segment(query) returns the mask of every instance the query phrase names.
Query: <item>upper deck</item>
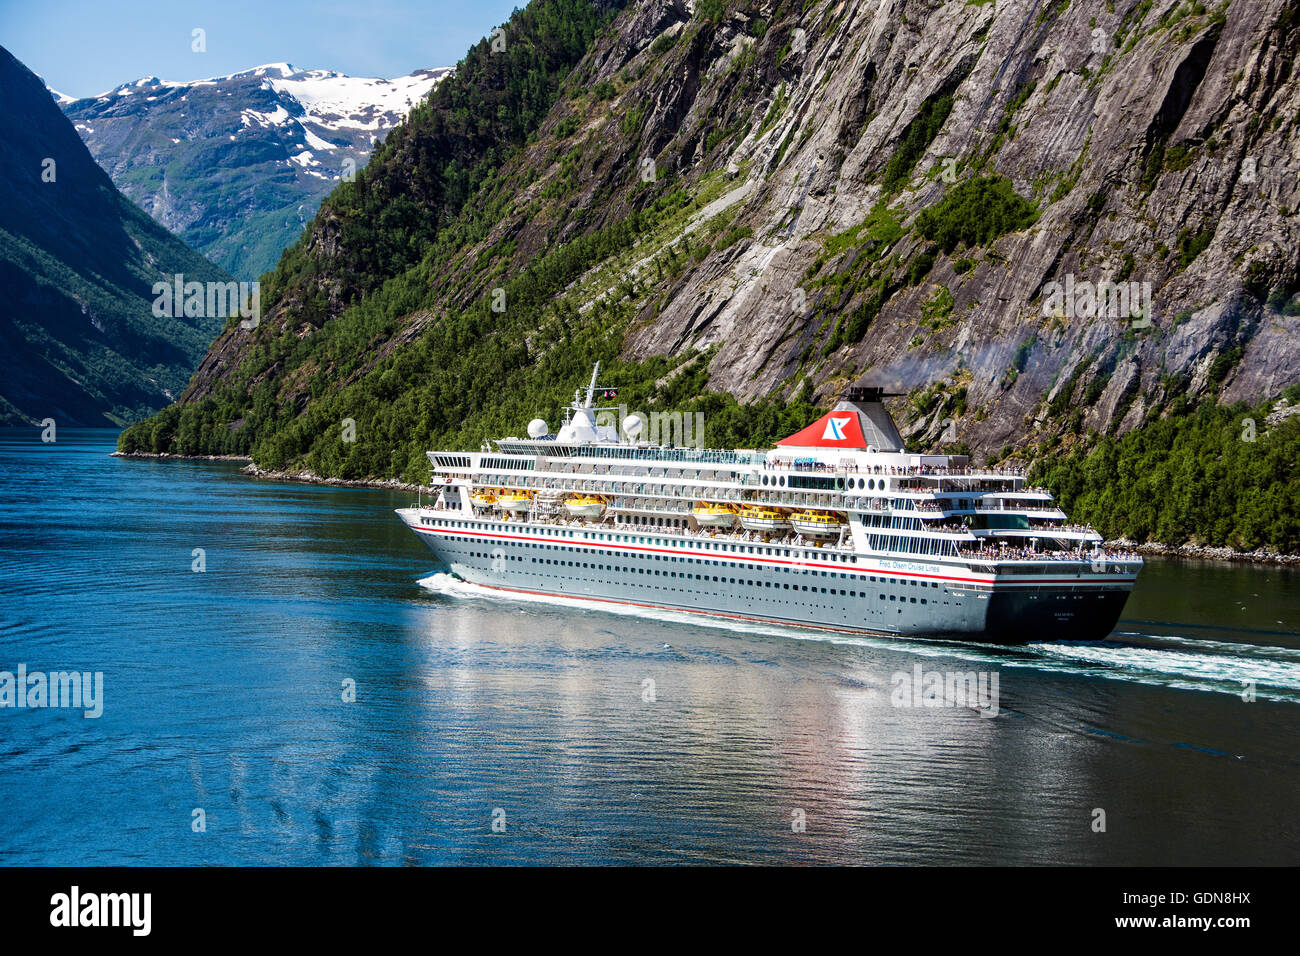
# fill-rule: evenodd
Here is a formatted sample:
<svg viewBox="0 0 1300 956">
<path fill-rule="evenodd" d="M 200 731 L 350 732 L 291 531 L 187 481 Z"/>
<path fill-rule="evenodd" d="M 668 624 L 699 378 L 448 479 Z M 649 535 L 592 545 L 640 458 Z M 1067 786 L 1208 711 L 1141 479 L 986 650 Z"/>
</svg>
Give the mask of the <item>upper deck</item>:
<svg viewBox="0 0 1300 956">
<path fill-rule="evenodd" d="M 699 508 L 722 506 L 744 513 L 770 508 L 783 519 L 811 513 L 836 524 L 840 539 L 818 544 L 897 555 L 989 561 L 1085 560 L 1084 546 L 1097 547 L 1103 538 L 1091 527 L 1070 524 L 1048 490 L 1030 486 L 1023 469 L 972 465 L 967 456 L 907 452 L 876 389 L 857 389 L 819 420 L 767 450 L 676 447 L 637 440 L 637 429 L 601 424 L 592 397 L 596 390 L 594 374 L 584 402 L 579 392 L 559 433 L 551 435 L 539 419 L 529 425 L 529 438 L 510 437 L 486 444 L 480 452 L 429 451 L 437 485 L 464 488 L 460 508 L 472 514 L 471 491 L 521 495 L 552 508 L 566 496 L 593 496 L 599 501 L 591 520 L 608 527 L 666 526 L 693 533 L 701 528 L 694 515 Z M 749 531 L 771 536 L 750 520 Z M 801 532 L 792 528 L 786 535 L 796 540 Z"/>
</svg>

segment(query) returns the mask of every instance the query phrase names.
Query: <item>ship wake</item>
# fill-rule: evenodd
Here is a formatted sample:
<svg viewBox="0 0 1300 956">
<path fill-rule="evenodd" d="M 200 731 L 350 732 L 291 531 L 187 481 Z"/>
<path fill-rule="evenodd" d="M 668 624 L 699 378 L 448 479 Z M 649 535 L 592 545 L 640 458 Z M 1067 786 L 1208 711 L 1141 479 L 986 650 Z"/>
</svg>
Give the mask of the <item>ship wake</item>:
<svg viewBox="0 0 1300 956">
<path fill-rule="evenodd" d="M 1239 695 L 1253 694 L 1257 699 L 1300 703 L 1300 648 L 1223 641 L 1119 630 L 1106 640 L 1085 642 L 1042 641 L 1016 646 L 863 634 L 854 635 L 657 608 L 590 601 L 584 598 L 507 592 L 474 584 L 447 573 L 436 573 L 417 581 L 426 590 L 452 598 L 483 598 L 499 604 L 503 597 L 513 602 L 577 609 L 688 626 L 716 628 L 734 632 L 831 643 L 930 658 L 956 659 L 983 666 L 1010 669 L 1025 668 L 1037 671 L 1132 682 L 1178 689 Z"/>
</svg>

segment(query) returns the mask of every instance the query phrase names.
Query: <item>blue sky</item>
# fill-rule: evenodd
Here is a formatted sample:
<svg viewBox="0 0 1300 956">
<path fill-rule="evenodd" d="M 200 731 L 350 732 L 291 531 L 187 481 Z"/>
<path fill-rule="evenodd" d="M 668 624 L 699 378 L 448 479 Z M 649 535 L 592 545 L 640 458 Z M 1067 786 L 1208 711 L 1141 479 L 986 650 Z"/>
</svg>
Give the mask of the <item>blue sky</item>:
<svg viewBox="0 0 1300 956">
<path fill-rule="evenodd" d="M 287 62 L 299 68 L 334 69 L 350 75 L 392 78 L 423 67 L 453 66 L 473 43 L 485 36 L 527 0 L 389 0 L 221 0 L 0 0 L 0 44 L 58 91 L 77 97 L 92 96 L 139 77 L 154 75 L 166 80 L 183 81 L 228 74 L 266 63 Z M 197 27 L 206 30 L 206 53 L 192 52 L 192 30 Z"/>
</svg>

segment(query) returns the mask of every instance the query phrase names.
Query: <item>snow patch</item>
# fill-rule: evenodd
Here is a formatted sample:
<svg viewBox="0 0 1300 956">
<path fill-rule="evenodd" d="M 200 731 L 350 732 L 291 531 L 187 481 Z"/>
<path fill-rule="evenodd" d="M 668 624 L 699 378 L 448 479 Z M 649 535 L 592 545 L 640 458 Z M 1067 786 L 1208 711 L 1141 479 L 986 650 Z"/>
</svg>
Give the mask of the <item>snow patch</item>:
<svg viewBox="0 0 1300 956">
<path fill-rule="evenodd" d="M 338 148 L 333 144 L 316 135 L 311 130 L 304 128 L 304 133 L 308 145 L 317 150 L 334 150 Z"/>
</svg>

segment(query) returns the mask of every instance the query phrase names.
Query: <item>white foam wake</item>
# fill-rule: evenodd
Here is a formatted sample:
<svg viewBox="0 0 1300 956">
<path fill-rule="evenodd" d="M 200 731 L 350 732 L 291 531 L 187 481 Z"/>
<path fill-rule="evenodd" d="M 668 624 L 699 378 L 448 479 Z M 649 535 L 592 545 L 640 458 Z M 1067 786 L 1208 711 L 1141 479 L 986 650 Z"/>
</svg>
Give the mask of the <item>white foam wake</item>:
<svg viewBox="0 0 1300 956">
<path fill-rule="evenodd" d="M 889 650 L 921 657 L 956 659 L 1006 668 L 1025 668 L 1041 672 L 1071 673 L 1180 689 L 1240 694 L 1248 681 L 1254 682 L 1259 699 L 1300 702 L 1300 652 L 1290 649 L 1170 636 L 1142 635 L 1119 635 L 1121 640 L 1137 637 L 1169 646 L 1135 646 L 1111 640 L 1091 643 L 1039 643 L 1010 647 L 996 644 L 929 641 L 879 635 L 856 635 L 658 608 L 632 606 L 574 597 L 504 591 L 474 584 L 447 573 L 436 573 L 417 581 L 425 589 L 450 597 L 471 598 L 568 608 L 698 627 L 721 628 L 732 632 Z"/>
</svg>

